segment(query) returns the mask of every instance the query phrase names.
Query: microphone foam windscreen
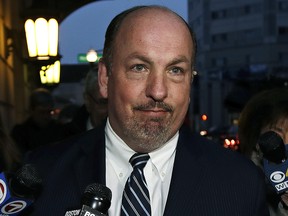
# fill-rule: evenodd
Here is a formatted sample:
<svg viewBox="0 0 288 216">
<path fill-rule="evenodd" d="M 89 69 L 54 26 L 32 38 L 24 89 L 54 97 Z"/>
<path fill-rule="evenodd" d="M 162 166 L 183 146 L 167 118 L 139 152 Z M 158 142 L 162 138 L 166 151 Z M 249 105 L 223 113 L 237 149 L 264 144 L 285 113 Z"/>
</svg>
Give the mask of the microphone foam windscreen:
<svg viewBox="0 0 288 216">
<path fill-rule="evenodd" d="M 286 151 L 285 146 L 283 140 L 280 135 L 273 131 L 269 131 L 264 133 L 259 137 L 258 143 L 260 148 L 262 152 L 264 157 L 269 161 L 276 163 L 280 163 L 284 160 L 286 159 Z"/>
<path fill-rule="evenodd" d="M 95 184 L 88 185 L 86 188 L 82 197 L 82 204 L 86 205 L 90 207 L 99 211 L 100 212 L 105 214 L 108 210 L 111 204 L 112 194 L 111 190 L 107 187 L 104 185 L 97 183 L 93 183 Z"/>
<path fill-rule="evenodd" d="M 11 180 L 11 184 L 13 189 L 16 194 L 21 195 L 35 195 L 40 191 L 42 184 L 42 179 L 36 169 L 32 164 L 27 164 L 22 167 L 12 176 Z"/>
</svg>

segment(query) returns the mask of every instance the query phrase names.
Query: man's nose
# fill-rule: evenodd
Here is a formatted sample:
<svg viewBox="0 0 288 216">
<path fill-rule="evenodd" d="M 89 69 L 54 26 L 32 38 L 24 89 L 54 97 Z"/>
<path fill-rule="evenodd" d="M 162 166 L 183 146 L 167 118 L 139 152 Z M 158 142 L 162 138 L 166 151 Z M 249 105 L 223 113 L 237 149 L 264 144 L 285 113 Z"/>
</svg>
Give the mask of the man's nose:
<svg viewBox="0 0 288 216">
<path fill-rule="evenodd" d="M 162 73 L 151 72 L 147 80 L 146 92 L 146 96 L 151 98 L 156 101 L 162 101 L 167 97 L 168 93 L 167 81 L 167 77 Z"/>
</svg>

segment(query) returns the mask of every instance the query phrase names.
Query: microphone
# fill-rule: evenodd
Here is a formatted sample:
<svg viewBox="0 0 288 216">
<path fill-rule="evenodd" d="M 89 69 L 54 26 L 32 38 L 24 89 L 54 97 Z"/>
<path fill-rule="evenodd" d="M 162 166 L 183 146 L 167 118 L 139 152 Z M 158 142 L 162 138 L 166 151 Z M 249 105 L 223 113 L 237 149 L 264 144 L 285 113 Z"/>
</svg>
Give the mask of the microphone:
<svg viewBox="0 0 288 216">
<path fill-rule="evenodd" d="M 8 215 L 15 216 L 21 213 L 25 209 L 31 205 L 40 191 L 42 184 L 42 180 L 39 175 L 35 167 L 31 164 L 27 164 L 22 167 L 14 174 L 4 172 L 0 174 L 0 215 Z"/>
<path fill-rule="evenodd" d="M 275 190 L 277 194 L 281 194 L 288 190 L 288 167 L 287 152 L 288 150 L 287 145 L 284 144 L 283 140 L 280 135 L 273 131 L 269 131 L 262 134 L 259 138 L 258 143 L 261 150 L 263 154 L 263 164 L 264 172 L 266 176 L 269 180 Z"/>
<path fill-rule="evenodd" d="M 85 190 L 82 196 L 81 200 L 82 208 L 77 210 L 66 211 L 65 216 L 107 216 L 108 210 L 111 204 L 112 193 L 110 189 L 104 185 L 97 183 L 93 183 L 95 184 L 88 185 Z"/>
<path fill-rule="evenodd" d="M 258 141 L 259 145 L 264 157 L 268 160 L 274 163 L 278 164 L 283 162 L 287 159 L 285 145 L 280 135 L 273 131 L 269 131 L 264 133 L 260 136 Z"/>
</svg>

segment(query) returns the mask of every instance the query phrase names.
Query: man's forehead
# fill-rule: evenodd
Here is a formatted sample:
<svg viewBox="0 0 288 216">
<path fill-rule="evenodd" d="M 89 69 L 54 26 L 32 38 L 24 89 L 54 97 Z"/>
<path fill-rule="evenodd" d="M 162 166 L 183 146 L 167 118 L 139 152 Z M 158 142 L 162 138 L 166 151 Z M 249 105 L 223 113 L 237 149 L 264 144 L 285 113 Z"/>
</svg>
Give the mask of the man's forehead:
<svg viewBox="0 0 288 216">
<path fill-rule="evenodd" d="M 178 15 L 171 11 L 165 8 L 159 7 L 145 7 L 134 11 L 127 15 L 123 20 L 122 24 L 125 24 L 122 26 L 126 26 L 127 23 L 131 23 L 134 24 L 138 22 L 139 21 L 147 20 L 150 22 L 152 22 L 156 18 L 160 19 L 165 18 L 164 20 L 167 20 L 168 23 L 170 19 L 178 20 L 179 22 L 184 24 L 184 22 Z"/>
<path fill-rule="evenodd" d="M 161 36 L 161 32 L 165 31 L 173 33 L 177 29 L 178 34 L 186 34 L 187 37 L 191 38 L 191 42 L 194 43 L 191 33 L 189 28 L 185 22 L 180 16 L 169 10 L 165 8 L 157 7 L 156 8 L 144 7 L 132 12 L 125 17 L 122 22 L 116 35 L 116 41 L 119 36 L 123 41 L 123 37 L 129 37 L 129 41 L 133 37 L 133 33 L 138 33 L 145 30 L 147 35 L 149 30 L 157 35 L 157 30 Z M 173 32 L 170 32 L 172 28 Z"/>
<path fill-rule="evenodd" d="M 178 16 L 173 13 L 169 11 L 162 11 L 157 14 L 153 13 L 158 11 L 148 8 L 144 8 L 139 11 L 134 11 L 133 14 L 128 14 L 130 15 L 121 26 L 119 30 L 115 39 L 116 45 L 114 48 L 114 52 L 118 50 L 120 46 L 121 47 L 125 47 L 127 53 L 132 44 L 143 45 L 147 45 L 149 44 L 154 47 L 159 47 L 159 49 L 169 49 L 175 47 L 182 47 L 181 50 L 183 50 L 183 43 L 185 43 L 185 48 L 193 49 L 193 42 L 189 29 L 184 22 Z M 133 53 L 140 50 L 129 50 Z M 133 46 L 134 49 L 138 46 Z M 158 16 L 161 16 L 158 20 Z M 174 29 L 177 28 L 177 31 Z M 191 44 L 188 42 L 191 41 Z"/>
</svg>

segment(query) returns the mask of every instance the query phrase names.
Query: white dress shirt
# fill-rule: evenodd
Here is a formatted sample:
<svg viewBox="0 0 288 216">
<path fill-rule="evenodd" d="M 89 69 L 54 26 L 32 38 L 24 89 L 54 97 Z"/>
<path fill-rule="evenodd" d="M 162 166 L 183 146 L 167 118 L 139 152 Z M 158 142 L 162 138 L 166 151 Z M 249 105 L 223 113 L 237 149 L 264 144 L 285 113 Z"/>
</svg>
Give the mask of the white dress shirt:
<svg viewBox="0 0 288 216">
<path fill-rule="evenodd" d="M 86 129 L 87 131 L 93 129 L 94 128 L 92 124 L 91 117 L 89 116 L 86 123 Z"/>
<path fill-rule="evenodd" d="M 112 198 L 111 205 L 108 212 L 109 216 L 119 216 L 121 207 L 122 195 L 126 182 L 132 171 L 132 167 L 129 160 L 135 152 L 113 131 L 108 118 L 105 130 L 106 154 L 106 186 L 112 190 Z M 179 135 L 178 131 L 171 139 L 160 148 L 154 151 L 149 153 L 150 159 L 147 163 L 144 169 L 144 174 L 148 187 L 150 198 L 152 216 L 161 216 L 163 215 L 167 198 L 170 184 L 175 156 L 176 147 Z"/>
</svg>

